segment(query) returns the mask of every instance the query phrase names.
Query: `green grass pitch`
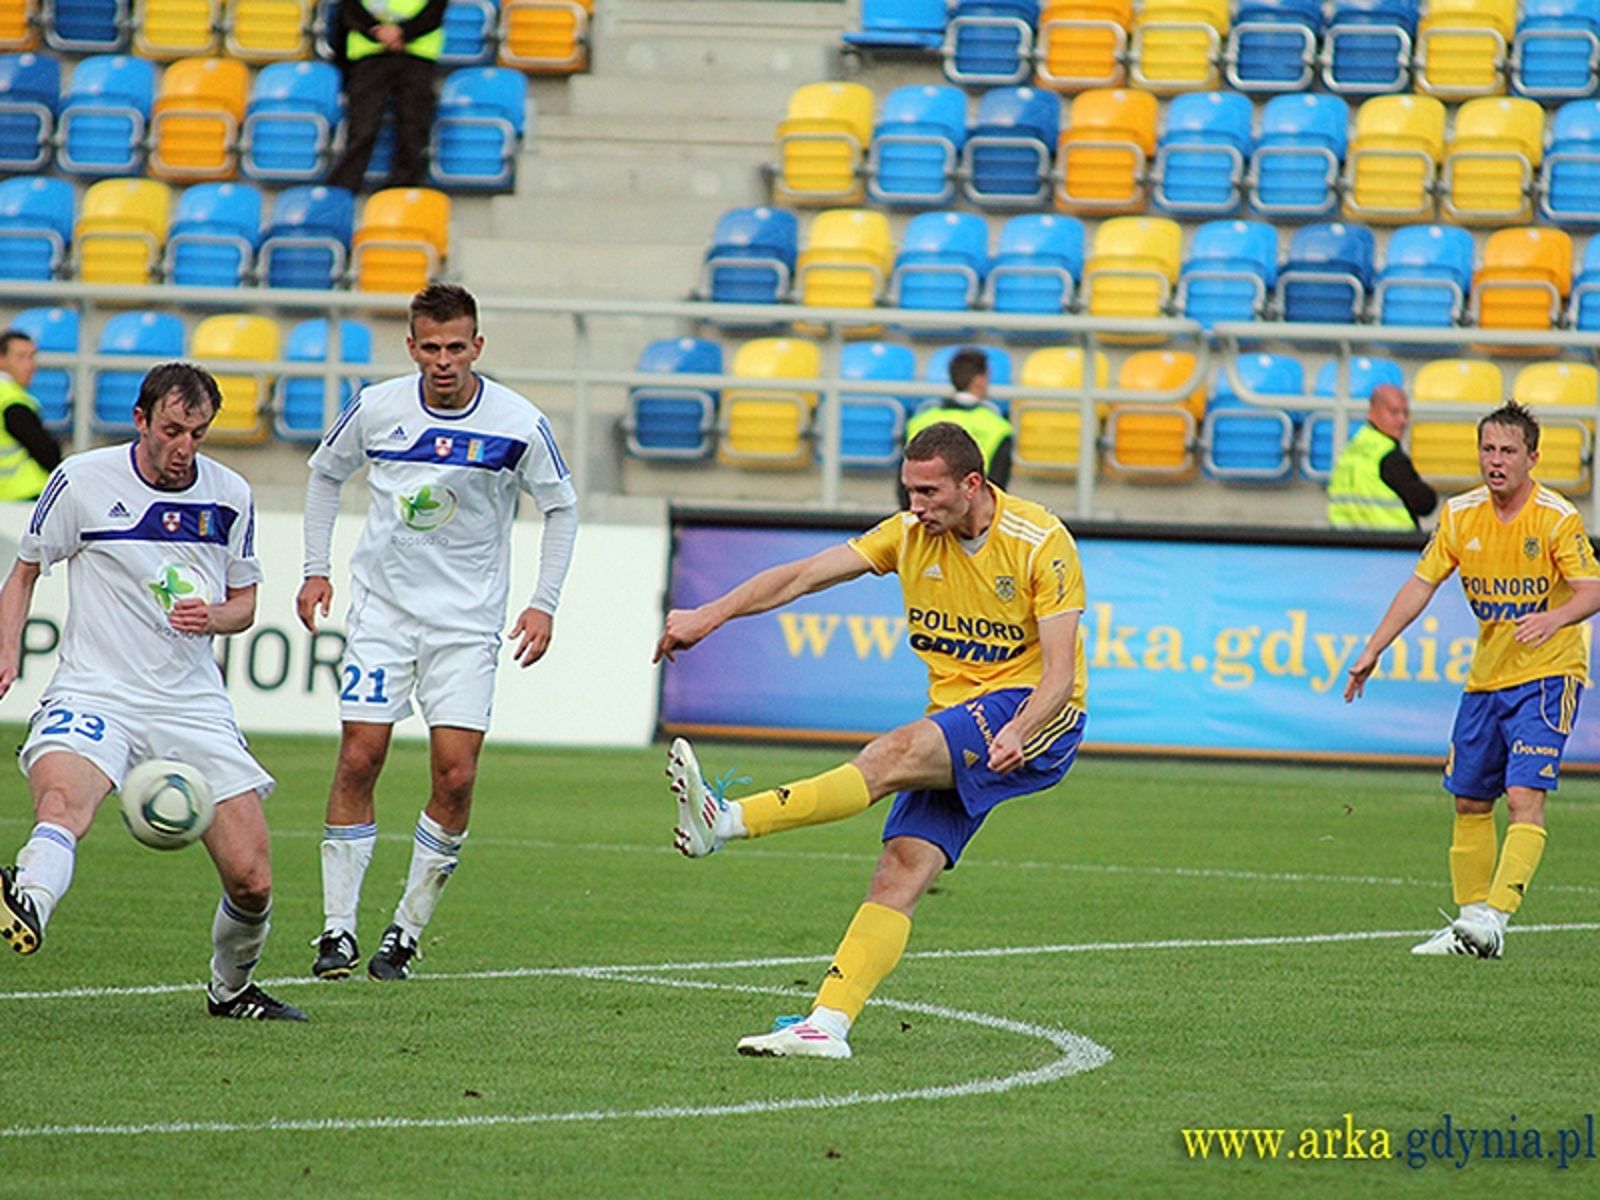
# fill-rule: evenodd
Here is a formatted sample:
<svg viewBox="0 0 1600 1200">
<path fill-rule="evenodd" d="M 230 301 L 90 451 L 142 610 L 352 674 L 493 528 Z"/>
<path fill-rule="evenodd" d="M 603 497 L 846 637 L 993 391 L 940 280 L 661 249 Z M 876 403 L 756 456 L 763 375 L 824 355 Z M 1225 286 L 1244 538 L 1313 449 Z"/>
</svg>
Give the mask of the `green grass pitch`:
<svg viewBox="0 0 1600 1200">
<path fill-rule="evenodd" d="M 487 748 L 470 842 L 425 939 L 417 977 L 400 985 L 314 983 L 306 976 L 321 915 L 317 843 L 335 745 L 330 739 L 258 737 L 253 748 L 281 782 L 269 806 L 276 876 L 274 929 L 259 976 L 313 1016 L 309 1025 L 237 1025 L 201 1015 L 215 879 L 201 850 L 162 854 L 135 845 L 108 804 L 80 853 L 77 879 L 37 956 L 0 960 L 6 1099 L 0 1118 L 0 1196 L 131 1196 L 983 1196 L 1434 1195 L 1454 1190 L 1594 1191 L 1600 1159 L 1527 1158 L 1530 1130 L 1548 1151 L 1600 1109 L 1600 1025 L 1595 1019 L 1600 781 L 1574 777 L 1550 803 L 1550 849 L 1502 963 L 1412 957 L 1407 949 L 1450 902 L 1445 872 L 1450 809 L 1433 773 L 1084 758 L 1053 793 L 1005 805 L 918 911 L 909 954 L 858 1023 L 851 1062 L 744 1060 L 734 1041 L 805 1005 L 867 883 L 882 814 L 754 843 L 691 864 L 672 851 L 662 753 Z M 423 748 L 398 743 L 380 789 L 380 840 L 360 910 L 363 949 L 370 954 L 399 894 L 426 775 Z M 705 744 L 699 749 L 708 775 L 736 765 L 765 786 L 838 762 L 838 751 Z M 1295 1159 L 1192 1159 L 1182 1129 L 1282 1128 Z M 1498 1130 L 1498 1141 L 1450 1141 L 1454 1161 L 1407 1161 L 1407 1130 L 1434 1140 L 1448 1113 L 1452 1129 Z M 0 853 L 9 858 L 31 824 L 21 779 L 0 790 Z M 1368 1156 L 1385 1129 L 1394 1158 L 1353 1157 L 1349 1127 Z"/>
</svg>

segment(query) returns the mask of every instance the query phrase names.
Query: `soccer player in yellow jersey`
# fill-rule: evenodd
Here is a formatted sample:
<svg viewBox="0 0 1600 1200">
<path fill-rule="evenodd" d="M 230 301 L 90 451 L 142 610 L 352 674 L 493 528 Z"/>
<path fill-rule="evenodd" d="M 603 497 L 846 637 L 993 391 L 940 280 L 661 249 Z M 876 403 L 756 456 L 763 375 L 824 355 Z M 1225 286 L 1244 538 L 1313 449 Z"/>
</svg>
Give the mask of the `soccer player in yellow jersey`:
<svg viewBox="0 0 1600 1200">
<path fill-rule="evenodd" d="M 1424 955 L 1462 954 L 1498 960 L 1508 919 L 1518 910 L 1547 842 L 1543 798 L 1557 787 L 1562 755 L 1587 678 L 1588 657 L 1581 623 L 1600 608 L 1600 571 L 1580 514 L 1567 500 L 1529 477 L 1538 459 L 1539 426 L 1529 411 L 1513 401 L 1483 418 L 1478 425 L 1480 467 L 1485 485 L 1450 500 L 1412 578 L 1401 587 L 1349 674 L 1345 701 L 1359 697 L 1382 652 L 1424 609 L 1438 587 L 1454 571 L 1459 571 L 1465 598 L 1479 622 L 1479 633 L 1445 764 L 1444 786 L 1456 799 L 1449 867 L 1459 917 L 1412 951 Z M 1492 807 L 1504 792 L 1510 819 L 1503 845 L 1498 846 Z"/>
<path fill-rule="evenodd" d="M 896 792 L 883 834 L 884 846 L 866 896 L 836 952 L 809 1017 L 738 1042 L 741 1054 L 849 1058 L 848 1032 L 870 995 L 903 954 L 917 902 L 942 871 L 953 866 L 992 808 L 1006 799 L 1047 789 L 1061 780 L 1074 760 L 1084 730 L 1086 681 L 1080 620 L 1086 597 L 1076 548 L 1061 522 L 1041 506 L 1010 496 L 986 480 L 982 453 L 968 432 L 941 422 L 916 435 L 907 446 L 901 471 L 911 505 L 857 539 L 764 571 L 697 609 L 671 611 L 656 650 L 656 660 L 690 648 L 732 618 L 763 612 L 867 573 L 897 572 L 906 603 L 909 644 L 928 666 L 930 703 L 927 716 L 875 738 L 851 762 L 812 778 L 728 802 L 708 789 L 688 741 L 674 741 L 666 769 L 680 809 L 675 844 L 687 857 L 705 857 L 727 842 L 845 818 Z"/>
</svg>

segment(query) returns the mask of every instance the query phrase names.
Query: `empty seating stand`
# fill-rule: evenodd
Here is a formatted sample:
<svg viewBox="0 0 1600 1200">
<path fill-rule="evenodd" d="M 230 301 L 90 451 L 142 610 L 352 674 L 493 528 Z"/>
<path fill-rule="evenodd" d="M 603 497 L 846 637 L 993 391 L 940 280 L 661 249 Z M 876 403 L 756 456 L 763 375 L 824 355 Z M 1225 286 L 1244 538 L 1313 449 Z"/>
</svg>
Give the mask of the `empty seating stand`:
<svg viewBox="0 0 1600 1200">
<path fill-rule="evenodd" d="M 638 458 L 669 460 L 703 460 L 711 454 L 715 442 L 719 397 L 717 389 L 696 384 L 678 384 L 665 377 L 660 384 L 637 385 L 629 390 L 624 430 L 628 452 Z M 720 375 L 723 371 L 722 349 L 716 342 L 688 337 L 654 340 L 642 350 L 634 370 L 652 374 Z"/>
</svg>

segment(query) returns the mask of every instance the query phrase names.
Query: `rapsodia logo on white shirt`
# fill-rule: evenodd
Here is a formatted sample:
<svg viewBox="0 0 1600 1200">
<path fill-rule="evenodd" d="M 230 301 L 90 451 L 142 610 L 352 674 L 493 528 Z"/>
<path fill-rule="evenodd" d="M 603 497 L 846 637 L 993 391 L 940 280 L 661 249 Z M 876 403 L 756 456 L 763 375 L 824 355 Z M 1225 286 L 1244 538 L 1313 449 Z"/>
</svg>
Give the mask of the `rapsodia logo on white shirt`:
<svg viewBox="0 0 1600 1200">
<path fill-rule="evenodd" d="M 203 579 L 196 574 L 191 564 L 180 562 L 170 562 L 163 565 L 155 577 L 145 582 L 154 600 L 164 612 L 170 612 L 178 601 L 186 599 L 197 599 L 209 604 L 210 599 Z"/>
<path fill-rule="evenodd" d="M 451 488 L 440 485 L 426 485 L 410 495 L 402 494 L 398 497 L 399 517 L 408 528 L 423 532 L 435 530 L 449 522 L 456 513 L 458 503 L 456 494 Z"/>
</svg>

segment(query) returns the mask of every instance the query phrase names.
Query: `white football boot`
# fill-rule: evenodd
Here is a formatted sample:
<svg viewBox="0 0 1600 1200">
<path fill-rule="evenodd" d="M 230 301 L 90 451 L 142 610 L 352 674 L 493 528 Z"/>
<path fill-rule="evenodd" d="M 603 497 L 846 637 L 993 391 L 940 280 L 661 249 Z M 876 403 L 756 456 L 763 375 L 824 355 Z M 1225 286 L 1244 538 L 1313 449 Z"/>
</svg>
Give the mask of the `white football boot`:
<svg viewBox="0 0 1600 1200">
<path fill-rule="evenodd" d="M 671 743 L 665 772 L 678 805 L 678 822 L 674 832 L 674 846 L 687 857 L 696 858 L 708 856 L 723 846 L 725 840 L 714 835 L 717 818 L 725 804 L 706 784 L 692 747 L 686 739 L 678 738 Z"/>
<path fill-rule="evenodd" d="M 847 1059 L 853 1056 L 848 1041 L 806 1020 L 787 1025 L 770 1033 L 742 1038 L 736 1047 L 741 1055 L 763 1057 L 809 1057 Z"/>
<path fill-rule="evenodd" d="M 1463 955 L 1470 956 L 1476 953 L 1463 943 L 1457 935 L 1452 925 L 1448 925 L 1411 948 L 1411 954 L 1429 956 Z"/>
<path fill-rule="evenodd" d="M 1503 958 L 1503 927 L 1493 912 L 1482 909 L 1468 909 L 1451 923 L 1450 930 L 1463 945 L 1466 952 L 1483 959 L 1496 960 Z"/>
</svg>

